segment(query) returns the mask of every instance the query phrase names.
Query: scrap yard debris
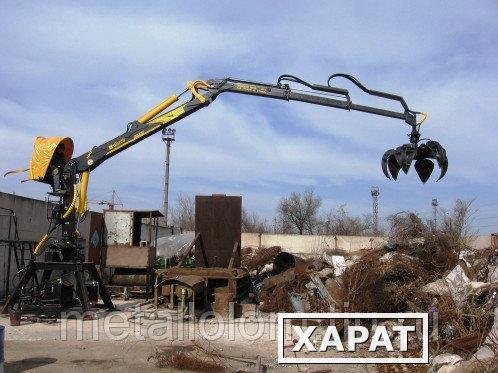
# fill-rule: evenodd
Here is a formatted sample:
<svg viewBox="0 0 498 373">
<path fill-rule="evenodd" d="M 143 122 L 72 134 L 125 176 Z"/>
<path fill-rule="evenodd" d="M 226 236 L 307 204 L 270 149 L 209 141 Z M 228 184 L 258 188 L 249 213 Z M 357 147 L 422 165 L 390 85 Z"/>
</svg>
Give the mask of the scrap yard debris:
<svg viewBox="0 0 498 373">
<path fill-rule="evenodd" d="M 176 368 L 182 371 L 203 372 L 246 372 L 248 371 L 257 373 L 267 371 L 266 367 L 262 362 L 261 356 L 252 357 L 235 355 L 229 350 L 228 352 L 221 348 L 217 349 L 213 347 L 197 341 L 190 345 L 180 346 L 169 346 L 168 348 L 156 349 L 153 354 L 147 360 L 154 362 L 156 367 L 161 368 Z"/>
<path fill-rule="evenodd" d="M 148 360 L 153 360 L 157 368 L 171 368 L 171 367 L 179 369 L 183 371 L 204 372 L 224 372 L 228 369 L 218 361 L 220 360 L 211 355 L 203 354 L 203 351 L 198 351 L 193 347 L 187 346 L 189 347 L 184 347 L 156 350 L 154 354 L 149 357 Z"/>
<path fill-rule="evenodd" d="M 273 246 L 266 248 L 259 248 L 253 253 L 251 248 L 244 248 L 241 255 L 242 257 L 242 266 L 250 270 L 260 272 L 265 265 L 272 263 L 274 259 L 282 250 L 280 246 Z"/>
<path fill-rule="evenodd" d="M 397 214 L 391 221 L 391 232 L 388 244 L 381 248 L 348 253 L 326 252 L 305 260 L 274 247 L 268 249 L 260 248 L 252 254 L 246 250 L 243 262 L 251 272 L 260 312 L 387 312 L 429 312 L 430 319 L 437 314 L 437 324 L 431 326 L 430 356 L 434 373 L 444 366 L 460 366 L 471 371 L 492 371 L 498 367 L 498 247 L 492 247 L 481 250 L 472 250 L 469 245 L 469 236 L 459 214 L 457 201 L 456 212 L 451 216 L 452 222 L 444 222 L 436 229 L 428 223 L 424 223 L 416 214 L 408 213 Z M 280 262 L 282 255 L 286 257 L 286 265 L 282 266 Z"/>
</svg>

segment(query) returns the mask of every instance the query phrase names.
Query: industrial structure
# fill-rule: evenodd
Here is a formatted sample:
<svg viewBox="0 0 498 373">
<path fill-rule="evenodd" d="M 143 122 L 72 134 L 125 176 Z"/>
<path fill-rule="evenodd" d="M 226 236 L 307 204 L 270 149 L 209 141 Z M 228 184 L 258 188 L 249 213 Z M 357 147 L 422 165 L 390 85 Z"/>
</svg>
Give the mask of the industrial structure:
<svg viewBox="0 0 498 373">
<path fill-rule="evenodd" d="M 433 158 L 441 169 L 440 179 L 446 174 L 448 163 L 445 150 L 438 142 L 428 139 L 421 139 L 420 126 L 427 117 L 425 113 L 412 110 L 401 96 L 369 89 L 350 74 L 332 74 L 327 81 L 327 85 L 313 84 L 292 75 L 281 75 L 274 84 L 228 78 L 189 82 L 183 93 L 172 95 L 140 118 L 128 124 L 124 133 L 109 141 L 94 147 L 80 156 L 73 158 L 74 143 L 70 137 L 36 138 L 34 151 L 29 168 L 15 170 L 9 173 L 17 173 L 30 170 L 29 179 L 48 184 L 51 188 L 50 196 L 55 199 L 49 214 L 49 226 L 46 233 L 34 249 L 33 258 L 23 270 L 15 290 L 6 302 L 2 312 L 23 312 L 28 306 L 42 308 L 47 302 L 47 293 L 51 303 L 63 307 L 78 303 L 84 312 L 91 310 L 86 281 L 87 276 L 95 286 L 106 308 L 113 309 L 114 305 L 94 262 L 85 261 L 77 227 L 87 213 L 87 192 L 90 172 L 107 160 L 155 133 L 159 132 L 191 114 L 211 104 L 220 94 L 228 92 L 289 101 L 297 101 L 351 111 L 357 111 L 401 120 L 409 126 L 409 143 L 387 151 L 382 158 L 382 169 L 386 177 L 396 180 L 400 170 L 407 173 L 412 162 L 422 182 L 427 181 L 434 167 Z M 332 80 L 337 78 L 347 79 L 367 94 L 400 103 L 402 110 L 398 112 L 353 103 L 348 90 L 331 85 Z M 196 246 L 196 265 L 212 265 L 206 259 L 204 250 L 198 251 Z M 173 109 L 162 113 L 188 91 L 192 97 Z M 210 254 L 211 262 L 225 267 L 228 256 L 218 257 Z M 230 258 L 229 269 L 237 263 L 237 248 L 234 241 L 233 251 Z M 45 262 L 35 260 L 45 250 Z M 52 237 L 60 228 L 60 237 Z M 167 194 L 167 178 L 165 184 L 165 194 Z M 209 251 L 219 249 L 214 245 Z M 38 272 L 43 272 L 39 281 Z"/>
<path fill-rule="evenodd" d="M 115 206 L 119 206 L 123 207 L 123 203 L 117 194 L 115 190 L 112 190 L 111 195 L 111 199 L 109 200 L 103 200 L 105 199 L 99 200 L 88 200 L 89 205 L 90 204 L 96 204 L 101 206 L 106 205 L 107 205 L 108 210 L 114 210 Z"/>
<path fill-rule="evenodd" d="M 163 201 L 163 209 L 164 221 L 166 226 L 168 225 L 169 193 L 169 178 L 170 162 L 171 142 L 175 141 L 175 134 L 176 130 L 168 127 L 167 128 L 163 128 L 162 133 L 162 141 L 166 144 L 165 163 L 164 178 Z"/>
<path fill-rule="evenodd" d="M 437 198 L 433 198 L 431 202 L 432 207 L 433 211 L 433 219 L 434 229 L 437 229 L 437 211 L 439 204 Z"/>
<path fill-rule="evenodd" d="M 196 297 L 200 300 L 205 308 L 213 301 L 213 308 L 223 315 L 227 315 L 229 302 L 243 300 L 248 294 L 250 290 L 249 272 L 241 268 L 241 224 L 242 198 L 238 196 L 213 195 L 211 196 L 196 196 L 195 216 L 195 236 L 187 248 L 183 250 L 176 266 L 158 271 L 158 282 L 155 295 L 156 307 L 159 296 L 169 300 L 170 307 L 174 306 L 175 300 L 180 303 L 180 307 L 184 308 L 188 302 L 196 303 Z M 194 267 L 184 267 L 185 260 L 193 254 L 194 260 Z"/>
</svg>

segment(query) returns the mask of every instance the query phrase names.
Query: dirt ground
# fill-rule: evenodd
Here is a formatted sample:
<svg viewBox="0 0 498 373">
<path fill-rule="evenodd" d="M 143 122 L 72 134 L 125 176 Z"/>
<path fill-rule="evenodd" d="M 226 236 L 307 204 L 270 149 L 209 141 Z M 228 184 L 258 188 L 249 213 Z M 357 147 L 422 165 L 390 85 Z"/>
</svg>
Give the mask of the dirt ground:
<svg viewBox="0 0 498 373">
<path fill-rule="evenodd" d="M 90 371 L 97 372 L 133 372 L 146 370 L 151 372 L 178 371 L 174 369 L 165 369 L 155 368 L 154 363 L 146 360 L 153 352 L 155 347 L 148 343 L 140 342 L 133 343 L 129 342 L 101 341 L 87 341 L 83 342 L 52 340 L 35 341 L 31 340 L 10 340 L 5 343 L 5 355 L 6 359 L 5 372 L 86 372 Z"/>
<path fill-rule="evenodd" d="M 261 337 L 253 340 L 249 339 L 237 328 L 229 329 L 226 323 L 220 336 L 213 340 L 206 340 L 200 332 L 200 327 L 208 334 L 213 335 L 220 326 L 209 319 L 191 325 L 191 330 L 180 331 L 181 320 L 174 319 L 171 335 L 164 334 L 160 339 L 150 332 L 152 326 L 167 318 L 169 310 L 161 310 L 157 313 L 145 310 L 141 314 L 141 319 L 134 318 L 130 307 L 139 301 L 119 302 L 117 307 L 123 311 L 126 327 L 114 329 L 112 333 L 105 333 L 105 313 L 100 314 L 96 322 L 86 321 L 80 322 L 83 328 L 79 337 L 76 331 L 77 320 L 68 320 L 66 326 L 58 320 L 51 322 L 33 322 L 23 319 L 20 326 L 10 326 L 9 318 L 4 316 L 0 317 L 0 324 L 5 325 L 5 364 L 6 372 L 88 372 L 131 372 L 147 370 L 153 372 L 180 371 L 170 367 L 156 368 L 154 359 L 149 359 L 156 351 L 185 349 L 210 361 L 215 361 L 226 367 L 228 371 L 240 371 L 255 372 L 258 356 L 268 372 L 315 372 L 320 371 L 341 372 L 376 371 L 374 366 L 343 365 L 277 365 L 277 341 L 272 336 L 276 327 L 276 322 L 269 322 Z M 247 334 L 254 335 L 257 324 L 248 322 L 246 330 Z M 209 350 L 213 354 L 200 353 L 196 345 Z M 116 337 L 120 331 L 128 332 L 124 338 Z"/>
<path fill-rule="evenodd" d="M 50 340 L 51 341 L 16 340 L 6 341 L 5 350 L 5 373 L 26 371 L 39 373 L 50 372 L 73 372 L 77 373 L 84 372 L 136 372 L 140 371 L 157 372 L 179 372 L 180 370 L 173 368 L 156 368 L 153 361 L 148 361 L 148 357 L 152 355 L 156 349 L 168 348 L 169 344 L 142 342 L 88 341 L 83 342 Z M 298 372 L 316 372 L 320 371 L 341 372 L 376 372 L 375 368 L 361 367 L 357 365 L 338 365 L 334 366 L 312 365 L 305 366 L 301 365 L 298 370 L 296 365 L 278 365 L 272 364 L 267 365 L 267 371 Z M 229 371 L 245 370 L 250 372 L 255 370 L 255 364 L 246 364 L 231 360 L 224 361 Z M 237 350 L 241 349 L 230 349 L 232 354 Z"/>
</svg>

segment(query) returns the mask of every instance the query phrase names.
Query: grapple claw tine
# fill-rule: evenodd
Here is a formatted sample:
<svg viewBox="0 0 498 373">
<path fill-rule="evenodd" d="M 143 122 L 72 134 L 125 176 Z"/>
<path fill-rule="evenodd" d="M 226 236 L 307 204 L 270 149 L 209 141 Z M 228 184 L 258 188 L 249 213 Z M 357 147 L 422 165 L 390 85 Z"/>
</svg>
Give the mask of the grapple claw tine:
<svg viewBox="0 0 498 373">
<path fill-rule="evenodd" d="M 438 181 L 442 179 L 445 175 L 448 169 L 448 160 L 445 149 L 437 142 L 432 140 L 428 140 L 427 145 L 431 151 L 431 155 L 438 163 L 439 168 L 440 166 L 441 172 L 441 173 L 439 177 L 436 181 Z"/>
<path fill-rule="evenodd" d="M 434 164 L 431 160 L 427 159 L 418 159 L 415 163 L 414 167 L 422 182 L 425 184 L 431 175 L 434 168 Z"/>
<path fill-rule="evenodd" d="M 448 164 L 447 159 L 445 163 L 444 161 L 441 165 L 438 160 L 438 163 L 441 169 L 441 173 L 439 177 L 436 181 L 438 181 L 442 179 L 445 175 L 448 169 Z"/>
<path fill-rule="evenodd" d="M 402 169 L 405 174 L 407 174 L 409 170 L 412 160 L 411 158 L 408 158 L 408 156 L 405 156 L 404 162 L 402 164 Z"/>
<path fill-rule="evenodd" d="M 406 174 L 409 170 L 411 164 L 415 159 L 415 169 L 422 182 L 426 183 L 433 171 L 435 163 L 431 160 L 436 160 L 441 171 L 438 181 L 444 177 L 448 168 L 448 160 L 445 149 L 436 141 L 428 140 L 427 143 L 412 142 L 387 151 L 383 156 L 382 161 L 382 169 L 385 175 L 390 179 L 397 180 L 400 169 Z"/>
<path fill-rule="evenodd" d="M 393 179 L 396 181 L 397 179 L 398 174 L 401 167 L 400 166 L 395 155 L 390 155 L 387 161 L 387 163 L 388 167 Z"/>
<path fill-rule="evenodd" d="M 395 152 L 393 151 L 395 150 L 391 149 L 387 151 L 386 151 L 383 156 L 381 162 L 382 170 L 385 176 L 389 179 L 391 179 L 388 172 L 388 160 L 390 156 Z"/>
<path fill-rule="evenodd" d="M 388 173 L 387 168 L 387 158 L 386 160 L 383 156 L 381 163 L 382 167 L 382 170 L 385 176 L 389 179 L 391 179 Z"/>
<path fill-rule="evenodd" d="M 442 147 L 441 161 L 438 160 L 438 163 L 441 169 L 441 174 L 439 178 L 437 179 L 439 180 L 444 177 L 448 169 L 448 159 L 446 153 L 446 151 Z"/>
<path fill-rule="evenodd" d="M 396 149 L 396 159 L 400 167 L 406 175 L 408 173 L 411 163 L 412 162 L 415 155 L 416 147 L 411 144 L 406 144 L 401 146 Z"/>
<path fill-rule="evenodd" d="M 404 151 L 403 146 L 396 148 L 394 155 L 394 157 L 396 161 L 400 168 L 403 168 L 404 164 Z"/>
</svg>

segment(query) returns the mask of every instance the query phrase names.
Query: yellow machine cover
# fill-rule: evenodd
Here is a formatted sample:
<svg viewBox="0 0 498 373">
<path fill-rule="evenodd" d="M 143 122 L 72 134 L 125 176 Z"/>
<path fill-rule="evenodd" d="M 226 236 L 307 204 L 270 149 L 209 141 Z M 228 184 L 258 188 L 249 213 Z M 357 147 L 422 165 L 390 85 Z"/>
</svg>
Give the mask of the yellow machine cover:
<svg viewBox="0 0 498 373">
<path fill-rule="evenodd" d="M 67 137 L 51 137 L 47 138 L 39 136 L 35 139 L 33 156 L 30 162 L 30 180 L 44 181 L 51 161 L 54 155 L 56 149 L 59 144 L 64 144 L 64 157 L 66 162 L 71 159 L 74 147 L 72 139 Z"/>
</svg>

